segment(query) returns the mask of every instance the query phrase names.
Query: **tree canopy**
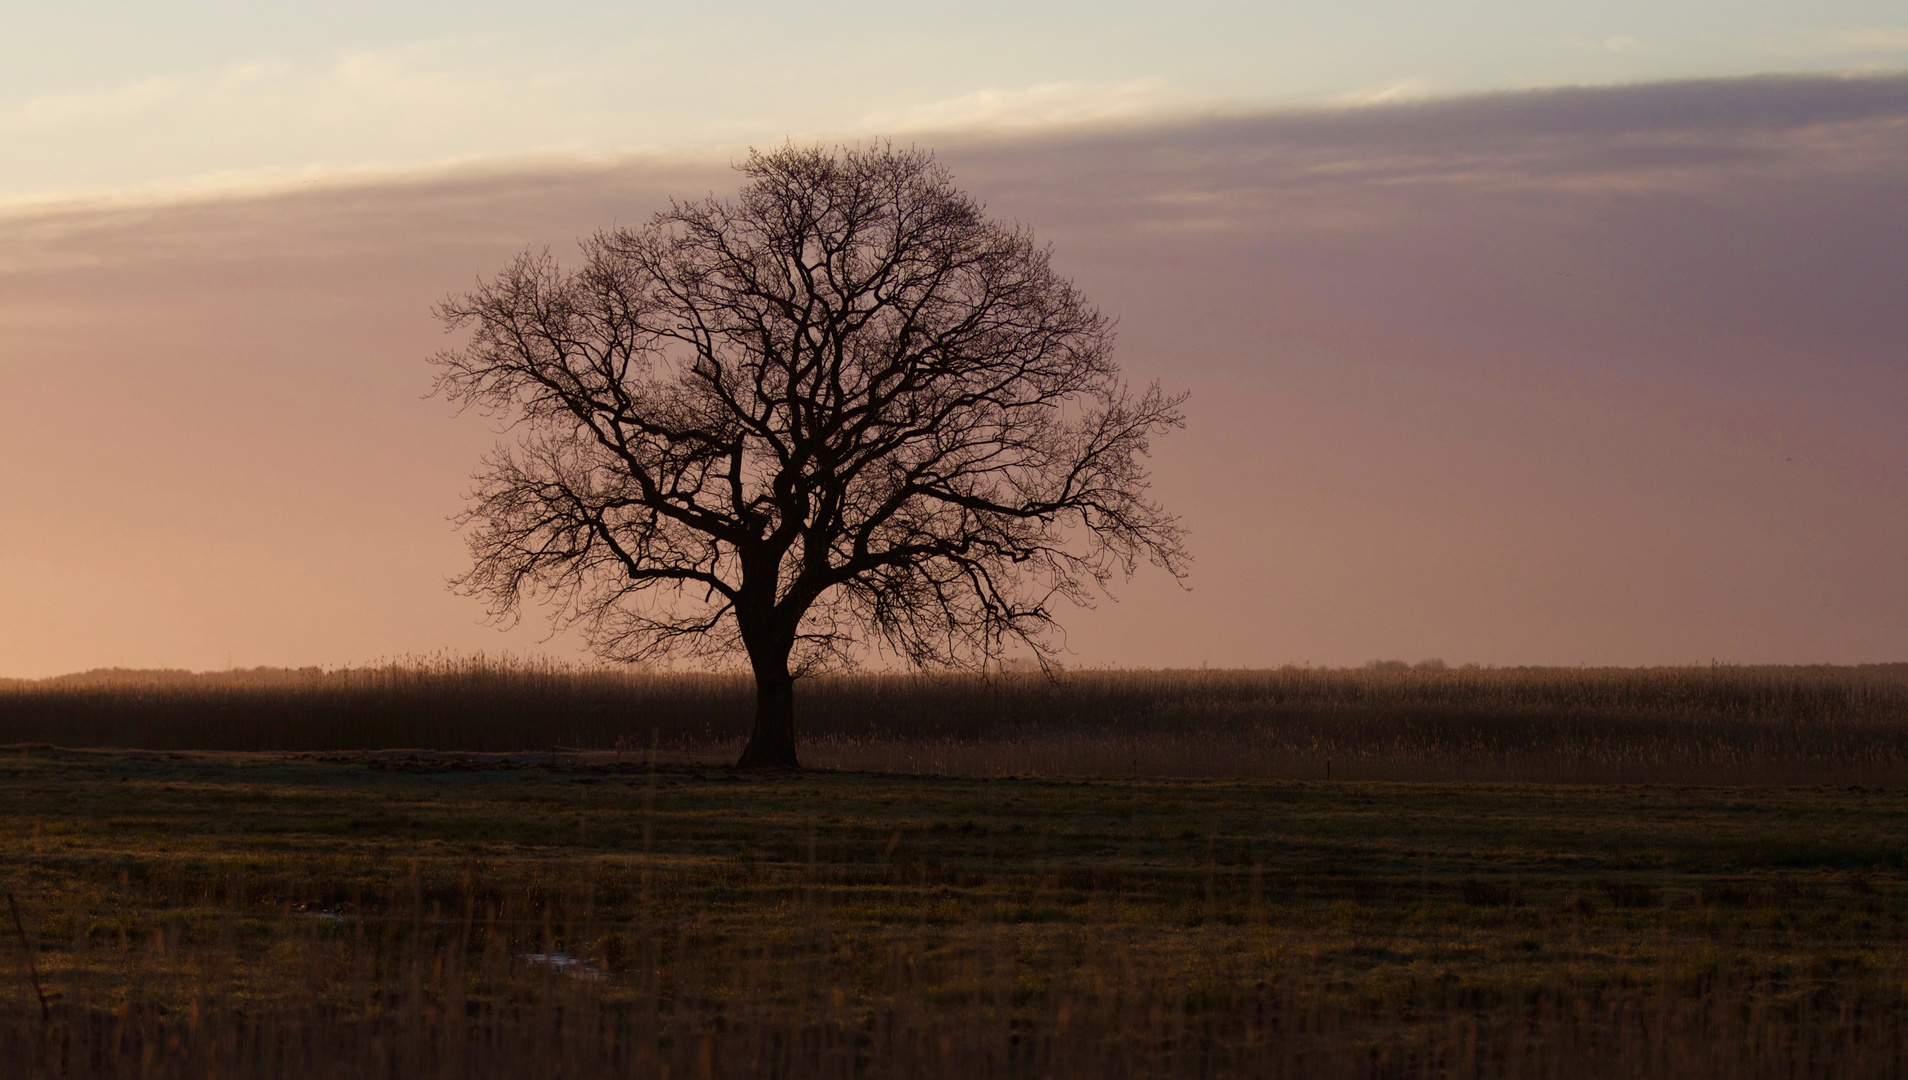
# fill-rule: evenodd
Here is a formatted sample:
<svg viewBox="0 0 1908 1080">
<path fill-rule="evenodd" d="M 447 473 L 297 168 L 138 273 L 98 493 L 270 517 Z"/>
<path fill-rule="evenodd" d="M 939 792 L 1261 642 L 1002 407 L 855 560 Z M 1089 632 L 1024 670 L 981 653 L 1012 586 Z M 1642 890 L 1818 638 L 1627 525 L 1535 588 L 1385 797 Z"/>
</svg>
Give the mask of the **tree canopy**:
<svg viewBox="0 0 1908 1080">
<path fill-rule="evenodd" d="M 1183 424 L 1179 396 L 1127 386 L 1112 359 L 1111 323 L 1051 268 L 1049 253 L 1025 229 L 993 221 L 926 152 L 879 147 L 830 151 L 791 147 L 748 156 L 737 197 L 676 203 L 640 228 L 598 232 L 573 270 L 535 251 L 437 309 L 448 328 L 470 330 L 467 345 L 438 354 L 439 390 L 455 402 L 509 416 L 518 438 L 484 459 L 466 515 L 473 565 L 458 584 L 508 620 L 529 597 L 551 602 L 558 625 L 579 627 L 602 656 L 632 661 L 745 656 L 757 680 L 759 706 L 743 766 L 794 767 L 793 677 L 885 652 L 924 667 L 983 665 L 1018 647 L 1051 656 L 1057 604 L 1090 605 L 1112 580 L 1149 561 L 1182 578 L 1188 562 L 1178 521 L 1150 498 L 1145 464 L 1151 437 Z"/>
</svg>

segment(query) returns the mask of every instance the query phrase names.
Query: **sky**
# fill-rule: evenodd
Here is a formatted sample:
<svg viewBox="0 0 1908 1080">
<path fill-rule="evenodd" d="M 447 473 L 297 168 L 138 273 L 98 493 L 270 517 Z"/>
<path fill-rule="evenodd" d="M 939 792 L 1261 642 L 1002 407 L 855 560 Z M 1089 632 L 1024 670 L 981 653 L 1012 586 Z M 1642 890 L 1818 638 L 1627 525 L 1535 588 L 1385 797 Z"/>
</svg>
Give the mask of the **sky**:
<svg viewBox="0 0 1908 1080">
<path fill-rule="evenodd" d="M 902 6 L 350 5 L 80 4 L 0 17 L 0 474 L 0 676 L 33 677 L 91 668 L 345 664 L 437 650 L 577 654 L 535 623 L 502 632 L 444 584 L 467 558 L 451 519 L 494 429 L 431 398 L 427 355 L 448 344 L 429 307 L 529 246 L 566 254 L 598 226 L 639 223 L 671 197 L 731 192 L 745 146 L 888 136 L 934 149 L 964 188 L 1053 244 L 1056 264 L 1120 324 L 1119 359 L 1133 376 L 1190 391 L 1188 428 L 1156 446 L 1155 490 L 1192 530 L 1189 589 L 1144 572 L 1108 602 L 1065 619 L 1070 663 L 1132 666 L 1350 664 L 1381 658 L 1510 664 L 1880 661 L 1908 652 L 1908 144 L 1908 18 L 1881 4 L 1449 4 L 1117 6 Z"/>
<path fill-rule="evenodd" d="M 1368 102 L 1496 90 L 1770 73 L 1898 68 L 1908 63 L 1908 13 L 1889 0 L 1618 0 L 1301 3 L 977 2 L 932 4 L 719 1 L 697 4 L 432 2 L 72 2 L 7 6 L 0 33 L 0 198 L 42 198 L 74 193 L 169 192 L 503 156 L 698 149 L 806 134 L 859 134 L 1245 111 L 1283 105 Z"/>
</svg>

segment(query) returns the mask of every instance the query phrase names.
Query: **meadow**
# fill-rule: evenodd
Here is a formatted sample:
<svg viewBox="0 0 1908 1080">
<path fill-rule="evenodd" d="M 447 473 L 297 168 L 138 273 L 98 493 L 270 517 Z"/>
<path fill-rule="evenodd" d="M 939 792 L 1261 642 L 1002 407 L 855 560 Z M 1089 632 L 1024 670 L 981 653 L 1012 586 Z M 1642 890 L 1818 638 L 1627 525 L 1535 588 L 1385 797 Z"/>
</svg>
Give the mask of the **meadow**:
<svg viewBox="0 0 1908 1080">
<path fill-rule="evenodd" d="M 21 915 L 0 971 L 0 1062 L 19 1077 L 1166 1077 L 1884 1077 L 1908 1074 L 1908 682 L 1902 667 L 1151 672 L 1072 672 L 1060 680 L 850 676 L 806 685 L 810 772 L 768 775 L 727 770 L 749 701 L 740 680 L 450 661 L 340 673 L 107 674 L 0 689 L 0 882 Z"/>
</svg>

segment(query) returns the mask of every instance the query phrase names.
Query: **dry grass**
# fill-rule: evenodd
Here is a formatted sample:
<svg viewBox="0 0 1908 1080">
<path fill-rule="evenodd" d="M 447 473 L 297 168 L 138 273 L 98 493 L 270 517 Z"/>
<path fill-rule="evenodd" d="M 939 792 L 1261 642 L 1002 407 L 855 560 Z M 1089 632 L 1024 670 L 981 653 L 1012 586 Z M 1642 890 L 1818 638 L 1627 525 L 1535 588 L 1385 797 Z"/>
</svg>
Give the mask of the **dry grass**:
<svg viewBox="0 0 1908 1080">
<path fill-rule="evenodd" d="M 1771 974 L 1696 974 L 1678 983 L 1631 987 L 1575 982 L 1566 973 L 1531 987 L 1485 986 L 1435 973 L 1383 983 L 1289 956 L 1290 946 L 1254 929 L 1201 934 L 1192 971 L 1160 967 L 1135 956 L 1114 933 L 1083 947 L 1043 928 L 991 927 L 952 947 L 911 938 L 843 945 L 809 913 L 774 941 L 720 940 L 689 922 L 651 928 L 621 969 L 553 968 L 496 916 L 469 908 L 450 920 L 404 914 L 379 926 L 293 927 L 273 939 L 272 987 L 314 987 L 310 994 L 261 993 L 245 955 L 214 945 L 168 953 L 161 942 L 135 964 L 129 993 L 94 993 L 68 969 L 63 984 L 74 988 L 44 1024 L 20 1001 L 0 1023 L 0 1056 L 22 1077 L 644 1077 L 1468 1077 L 1891 1078 L 1908 1069 L 1903 995 L 1885 984 L 1849 987 L 1832 977 L 1793 982 Z M 189 980 L 193 993 L 167 1008 L 139 982 L 169 976 Z M 591 924 L 548 921 L 575 934 Z M 127 966 L 122 956 L 77 961 Z"/>
<path fill-rule="evenodd" d="M 1900 783 L 1908 773 L 1908 664 L 1855 666 L 1438 669 L 1406 668 L 1071 672 L 1052 682 L 1035 675 L 848 675 L 801 683 L 798 705 L 807 762 L 828 767 L 964 775 L 1323 777 L 1329 761 L 1337 778 L 1615 783 Z M 570 747 L 641 749 L 654 742 L 677 754 L 712 761 L 736 753 L 751 710 L 751 683 L 736 675 L 651 673 L 455 658 L 329 672 L 266 670 L 206 674 L 110 672 L 0 685 L 0 741 L 158 749 L 333 750 L 412 747 L 497 752 Z"/>
<path fill-rule="evenodd" d="M 1908 667 L 1076 672 L 1059 679 L 852 675 L 802 684 L 805 761 L 834 771 L 767 777 L 728 773 L 751 703 L 746 679 L 442 660 L 339 672 L 112 673 L 0 686 L 0 739 L 36 744 L 0 748 L 0 886 L 20 896 L 31 952 L 54 998 L 44 1019 L 23 974 L 0 985 L 0 1076 L 8 1077 L 1249 1077 L 1894 1077 L 1908 1074 Z M 45 744 L 140 746 L 138 751 L 51 750 Z"/>
<path fill-rule="evenodd" d="M 0 990 L 0 1074 L 27 1077 L 1080 1077 L 1893 1077 L 1908 1073 L 1908 805 L 1900 791 L 1158 780 L 928 779 L 834 773 L 758 778 L 680 765 L 656 772 L 618 755 L 202 754 L 76 752 L 0 750 L 0 888 L 17 893 L 53 1006 L 44 1022 L 23 977 Z"/>
</svg>

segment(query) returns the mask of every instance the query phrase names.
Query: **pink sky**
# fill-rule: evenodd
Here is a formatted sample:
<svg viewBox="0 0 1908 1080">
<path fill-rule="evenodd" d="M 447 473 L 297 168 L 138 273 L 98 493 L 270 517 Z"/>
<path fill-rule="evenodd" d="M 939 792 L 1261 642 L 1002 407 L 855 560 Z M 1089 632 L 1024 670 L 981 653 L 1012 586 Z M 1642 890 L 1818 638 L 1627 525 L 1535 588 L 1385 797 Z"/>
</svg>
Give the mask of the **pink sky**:
<svg viewBox="0 0 1908 1080">
<path fill-rule="evenodd" d="M 936 143 L 961 185 L 1054 244 L 1057 264 L 1121 324 L 1121 359 L 1133 376 L 1192 391 L 1189 428 L 1158 445 L 1155 486 L 1193 531 L 1190 592 L 1153 574 L 1067 621 L 1074 662 L 1157 666 L 1359 662 L 1386 657 L 1508 664 L 1903 660 L 1908 649 L 1908 79 L 1788 78 L 1565 91 Z M 725 161 L 503 167 L 173 204 L 14 209 L 0 221 L 0 676 L 38 676 L 93 667 L 341 664 L 437 649 L 575 653 L 530 625 L 502 634 L 443 583 L 466 558 L 450 517 L 492 430 L 430 398 L 426 355 L 446 343 L 429 306 L 529 245 L 567 254 L 595 226 L 638 223 L 667 198 L 733 190 Z"/>
</svg>

